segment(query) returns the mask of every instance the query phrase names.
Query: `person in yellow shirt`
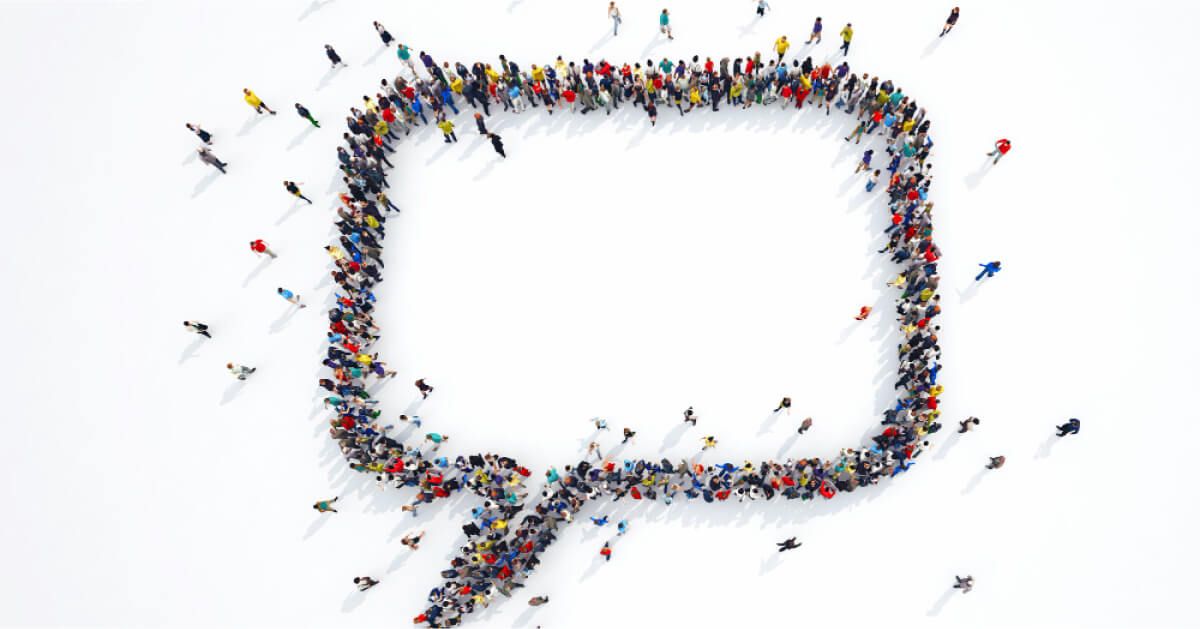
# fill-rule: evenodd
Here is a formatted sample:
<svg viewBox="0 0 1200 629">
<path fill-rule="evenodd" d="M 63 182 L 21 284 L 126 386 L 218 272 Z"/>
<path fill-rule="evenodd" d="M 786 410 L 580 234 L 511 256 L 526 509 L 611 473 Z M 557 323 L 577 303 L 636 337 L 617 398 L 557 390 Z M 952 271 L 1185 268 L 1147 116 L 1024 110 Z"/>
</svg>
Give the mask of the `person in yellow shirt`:
<svg viewBox="0 0 1200 629">
<path fill-rule="evenodd" d="M 695 106 L 701 102 L 701 95 L 698 87 L 692 87 L 689 94 L 689 107 L 685 113 L 691 111 Z"/>
<path fill-rule="evenodd" d="M 444 133 L 444 141 L 447 143 L 456 142 L 458 141 L 454 130 L 454 124 L 447 119 L 443 119 L 435 125 Z"/>
<path fill-rule="evenodd" d="M 786 52 L 790 47 L 790 43 L 785 35 L 777 39 L 774 46 L 779 58 L 779 61 L 782 61 Z"/>
<path fill-rule="evenodd" d="M 254 107 L 257 113 L 261 114 L 264 110 L 275 116 L 277 112 L 273 110 L 262 101 L 253 91 L 248 88 L 244 88 L 243 91 L 244 95 L 244 99 L 250 106 Z"/>
<path fill-rule="evenodd" d="M 843 43 L 841 47 L 844 56 L 848 55 L 848 52 L 853 34 L 853 30 L 851 24 L 847 23 L 845 27 L 839 33 L 843 39 Z"/>
</svg>

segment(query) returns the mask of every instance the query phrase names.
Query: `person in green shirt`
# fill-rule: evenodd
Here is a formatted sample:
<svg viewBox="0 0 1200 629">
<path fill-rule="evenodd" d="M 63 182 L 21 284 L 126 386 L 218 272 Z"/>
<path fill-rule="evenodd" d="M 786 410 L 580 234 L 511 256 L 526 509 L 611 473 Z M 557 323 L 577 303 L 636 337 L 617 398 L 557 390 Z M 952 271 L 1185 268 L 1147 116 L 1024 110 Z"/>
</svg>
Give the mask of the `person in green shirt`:
<svg viewBox="0 0 1200 629">
<path fill-rule="evenodd" d="M 397 48 L 397 57 L 410 68 L 415 78 L 417 75 L 416 69 L 411 57 L 411 49 L 402 43 L 398 43 Z"/>
<path fill-rule="evenodd" d="M 660 30 L 662 33 L 667 35 L 669 40 L 674 40 L 670 23 L 669 11 L 665 7 L 660 15 Z"/>
</svg>

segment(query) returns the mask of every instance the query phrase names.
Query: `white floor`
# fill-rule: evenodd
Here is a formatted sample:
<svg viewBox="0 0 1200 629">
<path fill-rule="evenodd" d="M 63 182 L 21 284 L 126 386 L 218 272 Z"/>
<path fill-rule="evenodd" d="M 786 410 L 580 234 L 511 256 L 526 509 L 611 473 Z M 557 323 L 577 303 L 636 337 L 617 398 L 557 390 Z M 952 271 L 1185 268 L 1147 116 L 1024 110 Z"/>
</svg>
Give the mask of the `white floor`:
<svg viewBox="0 0 1200 629">
<path fill-rule="evenodd" d="M 761 22 L 750 3 L 695 0 L 673 7 L 676 41 L 657 38 L 658 4 L 623 0 L 624 31 L 612 39 L 602 3 L 444 1 L 386 6 L 339 2 L 23 3 L 3 7 L 6 234 L 1 269 L 8 284 L 7 435 L 0 443 L 3 519 L 0 624 L 407 626 L 460 540 L 467 496 L 413 518 L 398 511 L 409 495 L 383 492 L 347 470 L 324 434 L 316 381 L 324 327 L 319 306 L 291 315 L 273 289 L 286 285 L 317 305 L 330 296 L 323 246 L 329 237 L 342 114 L 400 66 L 379 44 L 370 21 L 441 60 L 617 60 L 765 52 L 780 33 L 800 44 L 818 13 L 830 33 L 813 58 L 833 57 L 840 25 L 854 22 L 851 68 L 891 77 L 933 117 L 936 218 L 942 263 L 945 419 L 981 416 L 981 430 L 961 439 L 944 430 L 913 471 L 872 491 L 818 505 L 681 504 L 614 511 L 633 526 L 606 565 L 595 553 L 612 532 L 579 523 L 561 538 L 518 599 L 491 608 L 474 626 L 608 627 L 613 626 L 1195 626 L 1189 605 L 1198 517 L 1189 448 L 1198 433 L 1188 394 L 1196 379 L 1190 241 L 1198 226 L 1186 153 L 1198 138 L 1185 108 L 1198 94 L 1184 61 L 1196 57 L 1195 10 L 1178 2 L 1106 7 L 1083 3 L 965 2 L 956 32 L 936 39 L 949 5 L 776 3 Z M 710 461 L 828 454 L 861 441 L 890 397 L 894 340 L 886 264 L 876 253 L 887 216 L 852 173 L 859 150 L 842 143 L 843 128 L 818 114 L 761 110 L 678 115 L 664 108 L 654 130 L 642 114 L 493 117 L 511 156 L 501 163 L 460 116 L 460 144 L 448 147 L 428 130 L 405 141 L 392 182 L 404 214 L 389 223 L 382 353 L 401 374 L 379 392 L 389 416 L 411 407 L 416 376 L 439 388 L 419 410 L 429 427 L 453 436 L 448 452 L 504 451 L 539 472 L 580 456 L 596 414 L 640 432 L 622 455 L 692 454 L 707 433 L 722 440 Z M 189 120 L 216 133 L 215 153 L 232 165 L 222 178 L 195 159 Z M 230 359 L 260 367 L 246 387 L 233 386 L 221 367 Z M 984 169 L 983 152 L 1002 135 L 1016 148 L 995 170 Z M 257 120 L 239 96 L 248 85 L 281 114 Z M 217 338 L 200 344 L 178 325 L 184 318 L 209 322 Z M 971 284 L 979 262 L 1002 259 L 1005 271 L 981 286 Z M 298 179 L 317 205 L 292 206 L 281 180 Z M 1079 437 L 1051 440 L 1052 426 L 1074 415 L 1084 421 Z M 260 264 L 245 246 L 261 236 L 282 255 Z M 328 73 L 323 44 L 334 44 L 351 67 Z M 362 573 L 383 578 L 365 597 L 354 593 L 350 579 Z M 325 125 L 313 132 L 290 109 L 303 101 Z M 974 593 L 950 595 L 954 573 L 976 576 Z M 691 404 L 702 414 L 698 428 L 678 430 L 679 412 Z M 342 513 L 319 517 L 309 505 L 335 494 Z M 792 416 L 766 418 L 780 395 L 796 400 Z M 417 554 L 398 539 L 416 528 L 429 531 Z M 772 543 L 795 534 L 804 548 L 778 556 Z M 987 455 L 1007 455 L 1005 469 L 981 475 Z M 817 426 L 798 440 L 793 427 L 808 414 Z M 867 323 L 851 319 L 864 303 L 878 307 Z M 523 601 L 547 593 L 553 602 L 534 611 Z"/>
</svg>

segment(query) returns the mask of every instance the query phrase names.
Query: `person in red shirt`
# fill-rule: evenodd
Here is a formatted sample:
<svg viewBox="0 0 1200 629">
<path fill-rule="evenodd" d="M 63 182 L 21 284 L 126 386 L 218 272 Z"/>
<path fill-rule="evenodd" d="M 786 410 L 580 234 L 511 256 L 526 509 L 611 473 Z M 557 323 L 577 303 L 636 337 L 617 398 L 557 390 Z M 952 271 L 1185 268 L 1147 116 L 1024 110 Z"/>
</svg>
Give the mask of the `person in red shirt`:
<svg viewBox="0 0 1200 629">
<path fill-rule="evenodd" d="M 872 312 L 872 308 L 869 306 L 862 306 L 858 315 L 855 320 L 862 321 L 869 317 L 870 313 Z"/>
<path fill-rule="evenodd" d="M 277 256 L 266 244 L 262 239 L 257 239 L 250 242 L 250 248 L 258 255 L 266 254 L 273 259 L 277 257 Z"/>
<path fill-rule="evenodd" d="M 609 542 L 606 542 L 600 551 L 600 555 L 604 557 L 606 561 L 611 560 L 612 550 Z"/>
<path fill-rule="evenodd" d="M 995 164 L 1005 155 L 1011 150 L 1011 143 L 1007 138 L 1003 138 L 996 141 L 994 150 L 986 155 L 990 157 L 994 157 L 993 164 Z"/>
</svg>

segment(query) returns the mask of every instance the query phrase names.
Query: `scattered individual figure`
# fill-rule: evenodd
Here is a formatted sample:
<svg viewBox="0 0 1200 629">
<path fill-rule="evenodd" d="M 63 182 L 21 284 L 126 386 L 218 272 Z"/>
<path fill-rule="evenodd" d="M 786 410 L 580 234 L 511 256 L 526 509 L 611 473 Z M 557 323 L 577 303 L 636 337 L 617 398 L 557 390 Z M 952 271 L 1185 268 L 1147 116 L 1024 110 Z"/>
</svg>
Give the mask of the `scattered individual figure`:
<svg viewBox="0 0 1200 629">
<path fill-rule="evenodd" d="M 379 581 L 368 576 L 361 577 L 355 577 L 353 581 L 360 592 L 366 591 L 379 583 Z"/>
<path fill-rule="evenodd" d="M 545 604 L 549 602 L 550 598 L 547 596 L 541 595 L 543 596 L 536 596 L 529 599 L 528 604 L 531 606 L 540 606 Z"/>
<path fill-rule="evenodd" d="M 256 371 L 256 367 L 249 367 L 241 365 L 236 365 L 232 363 L 227 363 L 227 370 L 239 380 L 246 380 L 248 376 Z"/>
<path fill-rule="evenodd" d="M 294 293 L 291 291 L 282 287 L 277 287 L 277 293 L 286 300 L 291 303 L 298 306 L 300 308 L 306 308 L 305 304 L 301 303 L 301 299 L 299 295 Z"/>
<path fill-rule="evenodd" d="M 184 321 L 183 323 L 184 327 L 190 331 L 208 338 L 212 338 L 209 332 L 208 333 L 209 326 L 203 323 L 195 321 Z"/>
<path fill-rule="evenodd" d="M 955 589 L 961 589 L 964 594 L 969 592 L 973 587 L 973 577 L 969 575 L 965 577 L 955 576 L 956 582 L 954 586 Z"/>
<path fill-rule="evenodd" d="M 284 180 L 283 184 L 289 193 L 296 197 L 304 200 L 311 204 L 312 204 L 312 200 L 303 195 L 297 182 Z"/>
<path fill-rule="evenodd" d="M 703 445 L 702 446 L 702 450 L 705 450 L 716 447 L 718 443 L 714 436 L 710 435 L 702 438 Z"/>
<path fill-rule="evenodd" d="M 800 547 L 803 544 L 796 541 L 797 537 L 792 537 L 781 542 L 775 543 L 778 547 L 778 552 L 782 552 Z"/>
<path fill-rule="evenodd" d="M 295 108 L 299 116 L 311 123 L 313 127 L 319 128 L 320 124 L 312 115 L 310 111 L 306 107 L 299 103 L 295 103 Z"/>
<path fill-rule="evenodd" d="M 694 407 L 690 406 L 683 412 L 683 423 L 690 423 L 695 427 L 698 417 L 694 411 Z"/>
<path fill-rule="evenodd" d="M 411 422 L 412 426 L 419 427 L 422 425 L 422 421 L 420 417 L 415 415 L 411 417 L 402 413 L 398 418 L 400 421 L 407 422 Z"/>
<path fill-rule="evenodd" d="M 623 444 L 627 442 L 636 436 L 636 432 L 627 427 L 623 428 L 623 439 L 621 443 Z"/>
<path fill-rule="evenodd" d="M 277 256 L 262 239 L 257 239 L 250 242 L 250 247 L 253 252 L 260 257 L 264 254 L 269 256 L 272 259 L 276 258 Z"/>
<path fill-rule="evenodd" d="M 433 392 L 434 388 L 426 383 L 424 378 L 420 378 L 414 382 L 414 386 L 418 389 L 421 394 L 423 399 L 428 398 L 429 394 Z"/>
<path fill-rule="evenodd" d="M 618 522 L 617 528 L 618 530 L 618 536 L 623 536 L 627 532 L 628 528 L 628 524 L 627 520 L 623 519 Z"/>
<path fill-rule="evenodd" d="M 419 544 L 425 533 L 424 529 L 418 533 L 405 535 L 402 539 L 401 543 L 415 551 L 419 549 Z"/>
<path fill-rule="evenodd" d="M 504 147 L 501 136 L 495 133 L 489 133 L 488 136 L 494 149 L 502 158 L 506 158 Z"/>
<path fill-rule="evenodd" d="M 273 110 L 260 99 L 253 91 L 248 88 L 243 88 L 244 100 L 257 111 L 260 115 L 264 110 L 272 115 L 276 115 L 277 112 Z"/>
<path fill-rule="evenodd" d="M 993 164 L 995 164 L 1005 155 L 1011 150 L 1011 142 L 1005 138 L 1001 138 L 995 142 L 993 151 L 987 154 L 990 157 L 994 157 Z"/>
<path fill-rule="evenodd" d="M 337 514 L 337 510 L 331 506 L 338 501 L 339 497 L 336 497 L 332 499 L 319 501 L 313 504 L 313 508 L 320 513 L 332 512 Z"/>
<path fill-rule="evenodd" d="M 854 318 L 859 321 L 862 321 L 868 318 L 872 311 L 872 308 L 869 306 L 861 306 L 859 314 Z"/>
<path fill-rule="evenodd" d="M 802 422 L 798 430 L 798 434 L 803 434 L 812 427 L 813 421 L 811 417 L 806 417 Z"/>
<path fill-rule="evenodd" d="M 756 8 L 756 12 L 757 16 L 761 17 L 765 17 L 765 12 L 771 8 L 767 0 L 756 0 L 757 7 Z"/>
<path fill-rule="evenodd" d="M 384 46 L 389 48 L 394 38 L 380 22 L 374 20 L 373 25 L 381 39 Z"/>
<path fill-rule="evenodd" d="M 660 24 L 660 32 L 667 35 L 669 40 L 674 40 L 672 30 L 670 23 L 670 17 L 668 9 L 664 8 L 661 13 L 659 18 Z"/>
<path fill-rule="evenodd" d="M 960 422 L 960 428 L 958 433 L 965 433 L 970 431 L 975 427 L 979 425 L 980 421 L 977 417 L 970 417 Z"/>
<path fill-rule="evenodd" d="M 848 22 L 845 27 L 839 32 L 843 42 L 840 48 L 843 53 L 843 56 L 847 56 L 853 35 L 852 25 Z"/>
<path fill-rule="evenodd" d="M 435 451 L 439 449 L 441 444 L 449 440 L 449 436 L 434 432 L 425 434 L 425 440 L 433 444 L 433 448 Z"/>
<path fill-rule="evenodd" d="M 823 27 L 822 19 L 821 17 L 817 17 L 814 23 L 810 37 L 806 44 L 811 44 L 815 42 L 817 44 L 821 43 Z"/>
<path fill-rule="evenodd" d="M 221 161 L 206 147 L 202 147 L 198 149 L 199 157 L 202 162 L 210 165 L 218 169 L 222 174 L 226 173 L 225 167 L 229 165 Z"/>
<path fill-rule="evenodd" d="M 777 413 L 781 411 L 785 411 L 790 415 L 790 409 L 792 405 L 792 401 L 790 397 L 783 397 L 773 412 Z"/>
<path fill-rule="evenodd" d="M 490 136 L 490 133 L 487 128 L 482 114 L 478 113 L 474 113 L 474 118 L 476 122 L 477 128 L 480 134 L 486 136 Z"/>
<path fill-rule="evenodd" d="M 1063 437 L 1069 435 L 1078 434 L 1080 429 L 1080 420 L 1072 417 L 1068 422 L 1062 425 L 1056 426 L 1058 432 L 1057 437 Z"/>
<path fill-rule="evenodd" d="M 593 516 L 590 518 L 593 524 L 598 527 L 602 527 L 608 524 L 608 516 L 606 515 L 601 517 L 599 516 Z"/>
<path fill-rule="evenodd" d="M 1001 456 L 995 456 L 993 457 L 989 457 L 989 462 L 986 466 L 987 469 L 1000 469 L 1005 463 L 1007 457 Z"/>
<path fill-rule="evenodd" d="M 616 5 L 615 0 L 609 3 L 608 12 L 608 17 L 613 21 L 613 35 L 614 37 L 618 35 L 618 30 L 622 20 L 619 8 Z"/>
<path fill-rule="evenodd" d="M 212 134 L 203 129 L 198 125 L 194 125 L 191 123 L 186 123 L 186 127 L 194 133 L 206 144 L 211 145 L 212 143 Z"/>
<path fill-rule="evenodd" d="M 339 65 L 346 66 L 342 59 L 331 45 L 327 44 L 324 46 L 326 55 L 331 62 L 331 67 L 335 68 Z"/>
<path fill-rule="evenodd" d="M 950 32 L 957 23 L 959 16 L 959 7 L 955 6 L 952 10 L 945 23 L 943 30 L 939 35 L 939 38 Z"/>
<path fill-rule="evenodd" d="M 990 278 L 992 277 L 1001 270 L 1001 261 L 994 261 L 986 263 L 980 263 L 979 266 L 984 267 L 976 277 L 974 281 L 979 281 L 985 277 Z"/>
<path fill-rule="evenodd" d="M 785 34 L 777 39 L 774 45 L 775 50 L 778 55 L 778 61 L 782 61 L 786 52 L 790 47 L 790 41 L 789 43 Z"/>
<path fill-rule="evenodd" d="M 457 142 L 458 141 L 454 130 L 455 128 L 454 124 L 448 119 L 443 119 L 435 125 L 443 132 L 445 143 Z"/>
<path fill-rule="evenodd" d="M 604 430 L 609 430 L 606 420 L 597 417 L 590 420 L 595 426 L 597 431 Z"/>
<path fill-rule="evenodd" d="M 600 551 L 600 555 L 604 557 L 606 562 L 607 561 L 611 560 L 612 551 L 610 543 L 606 541 Z"/>
</svg>

